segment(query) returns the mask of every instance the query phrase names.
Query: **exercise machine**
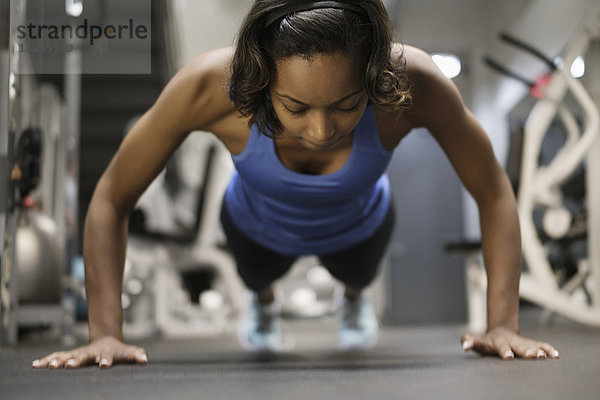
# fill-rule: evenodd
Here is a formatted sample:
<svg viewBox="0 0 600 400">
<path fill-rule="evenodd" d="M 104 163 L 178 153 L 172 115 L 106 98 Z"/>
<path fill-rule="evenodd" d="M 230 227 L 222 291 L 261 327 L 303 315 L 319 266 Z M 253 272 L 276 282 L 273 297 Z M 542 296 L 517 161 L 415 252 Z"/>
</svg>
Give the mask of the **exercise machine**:
<svg viewBox="0 0 600 400">
<path fill-rule="evenodd" d="M 14 29 L 18 25 L 24 23 L 30 4 L 24 0 L 12 0 L 7 8 L 11 16 L 6 27 L 8 45 L 3 51 L 6 60 L 2 69 L 3 95 L 8 93 L 8 102 L 2 105 L 2 116 L 7 115 L 7 120 L 0 129 L 0 139 L 9 151 L 2 165 L 3 178 L 0 193 L 4 205 L 2 219 L 3 236 L 0 276 L 0 325 L 2 344 L 14 345 L 18 342 L 19 330 L 52 326 L 59 334 L 64 345 L 74 344 L 74 310 L 69 281 L 70 269 L 76 239 L 79 117 L 80 54 L 75 42 L 74 50 L 64 57 L 64 88 L 62 96 L 56 86 L 40 79 L 40 65 L 35 63 L 28 52 L 20 51 Z"/>
<path fill-rule="evenodd" d="M 551 60 L 532 46 L 507 34 L 500 35 L 502 40 L 538 58 L 549 67 L 550 73 L 539 82 L 530 82 L 490 58 L 485 62 L 498 71 L 521 81 L 530 87 L 537 100 L 525 123 L 517 195 L 522 237 L 522 245 L 526 268 L 521 275 L 519 296 L 544 308 L 543 322 L 549 322 L 552 315 L 556 313 L 585 325 L 600 327 L 600 217 L 600 115 L 598 102 L 600 91 L 598 54 L 600 34 L 600 5 L 595 5 L 585 16 L 564 52 L 560 63 Z M 484 331 L 486 324 L 486 292 L 487 282 L 478 243 L 449 244 L 448 249 L 462 249 L 468 252 L 466 277 L 467 281 L 469 326 L 472 331 Z M 542 144 L 552 123 L 558 119 L 566 131 L 566 142 L 545 165 L 539 165 Z M 589 75 L 596 79 L 587 88 L 570 74 L 570 68 L 575 58 L 589 54 Z M 557 250 L 563 257 L 565 252 L 573 251 L 571 258 L 577 262 L 575 268 L 567 274 L 557 269 Z M 575 205 L 570 201 L 567 186 L 572 186 L 578 175 L 584 187 L 583 195 L 579 194 L 580 203 Z M 566 94 L 581 110 L 581 125 L 566 103 Z M 580 248 L 575 252 L 567 245 L 578 243 Z M 594 91 L 595 101 L 588 91 Z M 557 248 L 556 243 L 567 244 Z"/>
</svg>

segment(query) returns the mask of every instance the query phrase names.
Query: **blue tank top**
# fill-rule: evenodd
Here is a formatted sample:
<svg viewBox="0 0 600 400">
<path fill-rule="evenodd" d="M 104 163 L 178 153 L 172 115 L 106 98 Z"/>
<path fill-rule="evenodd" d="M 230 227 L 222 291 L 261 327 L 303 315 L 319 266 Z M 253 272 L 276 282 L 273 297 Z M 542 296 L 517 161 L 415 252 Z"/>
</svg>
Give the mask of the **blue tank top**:
<svg viewBox="0 0 600 400">
<path fill-rule="evenodd" d="M 238 155 L 232 155 L 235 170 L 225 193 L 224 201 L 235 225 L 250 238 L 273 251 L 291 256 L 314 255 L 333 253 L 355 244 L 372 235 L 382 222 L 389 207 L 390 197 L 389 179 L 385 173 L 393 152 L 382 147 L 375 124 L 372 107 L 368 106 L 353 133 L 351 154 L 345 164 L 333 173 L 320 175 L 312 175 L 295 172 L 284 166 L 277 155 L 273 139 L 260 133 L 253 124 L 246 148 Z"/>
</svg>

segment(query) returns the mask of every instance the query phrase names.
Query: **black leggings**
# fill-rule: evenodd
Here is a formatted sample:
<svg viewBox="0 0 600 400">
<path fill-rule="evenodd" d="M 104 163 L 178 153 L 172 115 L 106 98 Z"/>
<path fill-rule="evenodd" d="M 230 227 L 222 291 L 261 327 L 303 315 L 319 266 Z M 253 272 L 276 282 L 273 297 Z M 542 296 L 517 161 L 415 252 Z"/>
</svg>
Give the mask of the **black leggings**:
<svg viewBox="0 0 600 400">
<path fill-rule="evenodd" d="M 395 214 L 392 200 L 385 218 L 375 233 L 368 238 L 352 246 L 334 253 L 317 255 L 322 263 L 332 276 L 347 286 L 354 289 L 362 289 L 369 285 L 375 278 L 378 271 L 378 267 L 386 249 L 394 226 Z M 223 200 L 221 212 L 221 222 L 236 261 L 239 275 L 247 287 L 254 292 L 260 292 L 266 289 L 275 281 L 287 273 L 297 257 L 289 256 L 272 251 L 259 244 L 240 231 L 233 222 Z"/>
</svg>

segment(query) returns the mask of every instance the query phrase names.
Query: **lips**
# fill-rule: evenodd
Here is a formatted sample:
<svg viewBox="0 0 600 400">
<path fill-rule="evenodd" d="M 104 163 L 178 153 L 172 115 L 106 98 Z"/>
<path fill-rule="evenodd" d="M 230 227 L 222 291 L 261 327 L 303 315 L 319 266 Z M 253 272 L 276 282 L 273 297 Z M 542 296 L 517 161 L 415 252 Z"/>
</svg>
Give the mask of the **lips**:
<svg viewBox="0 0 600 400">
<path fill-rule="evenodd" d="M 324 142 L 316 143 L 309 141 L 305 140 L 305 142 L 314 147 L 322 148 L 326 148 L 330 147 L 339 141 L 339 140 L 332 141 L 328 142 Z"/>
</svg>

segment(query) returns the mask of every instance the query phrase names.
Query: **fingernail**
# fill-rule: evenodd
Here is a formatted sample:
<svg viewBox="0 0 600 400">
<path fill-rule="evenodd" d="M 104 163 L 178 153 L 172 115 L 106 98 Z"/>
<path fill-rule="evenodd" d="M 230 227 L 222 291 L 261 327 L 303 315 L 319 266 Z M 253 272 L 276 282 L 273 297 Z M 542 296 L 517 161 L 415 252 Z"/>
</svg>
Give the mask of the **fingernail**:
<svg viewBox="0 0 600 400">
<path fill-rule="evenodd" d="M 532 350 L 527 350 L 525 354 L 526 357 L 532 357 L 534 355 L 534 351 Z"/>
<path fill-rule="evenodd" d="M 537 354 L 537 358 L 545 358 L 546 354 L 543 349 L 542 351 L 541 349 L 539 350 L 538 350 Z"/>
<path fill-rule="evenodd" d="M 141 359 L 145 362 L 149 361 L 148 360 L 147 356 L 146 354 L 142 354 Z"/>
<path fill-rule="evenodd" d="M 100 361 L 100 365 L 101 367 L 104 366 L 108 366 L 109 363 L 107 359 L 103 359 Z"/>
<path fill-rule="evenodd" d="M 556 350 L 555 349 L 553 353 L 554 357 L 558 358 L 559 356 L 559 352 Z"/>
<path fill-rule="evenodd" d="M 69 359 L 66 363 L 67 366 L 74 366 L 75 364 L 75 360 L 71 359 Z"/>
<path fill-rule="evenodd" d="M 504 353 L 504 357 L 507 358 L 514 358 L 514 355 L 512 351 L 507 351 Z"/>
<path fill-rule="evenodd" d="M 52 367 L 57 367 L 58 365 L 58 361 L 56 359 L 52 359 L 54 360 L 51 360 L 50 365 Z"/>
<path fill-rule="evenodd" d="M 463 350 L 466 350 L 471 348 L 473 343 L 472 342 L 471 340 L 465 340 L 462 345 Z"/>
<path fill-rule="evenodd" d="M 35 367 L 39 366 L 40 362 L 40 361 L 41 360 L 37 359 L 32 362 L 32 366 Z"/>
</svg>

